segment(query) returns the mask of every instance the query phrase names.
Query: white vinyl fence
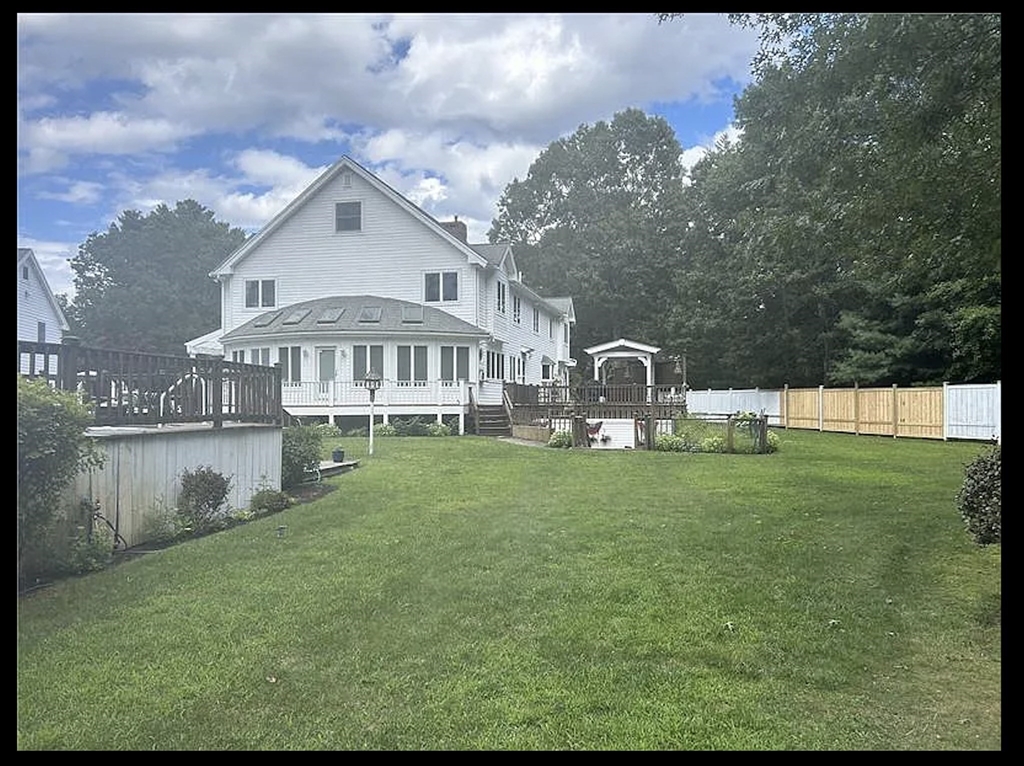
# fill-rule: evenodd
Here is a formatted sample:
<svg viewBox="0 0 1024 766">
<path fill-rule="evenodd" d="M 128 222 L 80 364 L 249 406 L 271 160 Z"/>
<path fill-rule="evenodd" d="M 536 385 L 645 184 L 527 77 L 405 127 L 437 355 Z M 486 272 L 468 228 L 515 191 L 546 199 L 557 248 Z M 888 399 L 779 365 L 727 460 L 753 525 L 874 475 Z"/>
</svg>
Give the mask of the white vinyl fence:
<svg viewBox="0 0 1024 766">
<path fill-rule="evenodd" d="M 694 416 L 707 415 L 725 415 L 743 411 L 759 414 L 763 411 L 768 418 L 769 425 L 781 426 L 781 390 L 762 390 L 754 387 L 753 389 L 701 390 L 688 390 L 686 394 L 687 413 Z"/>
</svg>

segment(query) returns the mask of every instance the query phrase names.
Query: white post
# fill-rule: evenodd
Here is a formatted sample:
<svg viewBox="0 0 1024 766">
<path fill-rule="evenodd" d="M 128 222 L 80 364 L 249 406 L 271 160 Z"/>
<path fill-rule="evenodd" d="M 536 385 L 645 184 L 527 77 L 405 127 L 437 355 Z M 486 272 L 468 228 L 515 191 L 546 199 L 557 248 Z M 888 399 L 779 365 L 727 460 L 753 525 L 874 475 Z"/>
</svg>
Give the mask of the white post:
<svg viewBox="0 0 1024 766">
<path fill-rule="evenodd" d="M 369 430 L 369 445 L 368 454 L 372 456 L 373 454 L 374 430 L 374 408 L 373 393 L 371 392 L 369 421 L 370 425 Z"/>
<path fill-rule="evenodd" d="M 996 400 L 995 404 L 996 426 L 996 438 L 997 444 L 1001 445 L 1001 381 L 996 381 Z"/>
<path fill-rule="evenodd" d="M 945 381 L 942 383 L 943 389 L 943 395 L 942 399 L 943 411 L 942 415 L 943 425 L 943 440 L 948 442 L 949 432 L 949 383 Z"/>
<path fill-rule="evenodd" d="M 823 431 L 823 394 L 824 386 L 819 384 L 818 418 L 819 422 L 819 432 Z"/>
</svg>

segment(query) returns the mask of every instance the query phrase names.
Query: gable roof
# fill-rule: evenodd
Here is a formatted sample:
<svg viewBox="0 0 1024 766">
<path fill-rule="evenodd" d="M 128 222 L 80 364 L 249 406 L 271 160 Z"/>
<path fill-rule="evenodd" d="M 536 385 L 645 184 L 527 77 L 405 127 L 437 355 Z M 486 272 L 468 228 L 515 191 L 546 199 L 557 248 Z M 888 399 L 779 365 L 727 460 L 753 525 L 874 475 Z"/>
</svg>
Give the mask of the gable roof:
<svg viewBox="0 0 1024 766">
<path fill-rule="evenodd" d="M 622 338 L 616 340 L 597 345 L 584 349 L 585 353 L 591 355 L 616 350 L 657 354 L 661 348 Z"/>
<path fill-rule="evenodd" d="M 508 243 L 490 244 L 485 243 L 469 245 L 472 249 L 485 258 L 489 265 L 509 273 L 514 277 L 518 278 L 518 268 L 515 262 L 512 246 Z"/>
<path fill-rule="evenodd" d="M 252 236 L 210 274 L 213 278 L 232 273 L 236 265 L 287 221 L 309 200 L 345 169 L 350 170 L 431 230 L 453 245 L 466 256 L 469 262 L 482 266 L 488 265 L 486 259 L 467 244 L 454 235 L 423 210 L 347 156 L 342 156 L 260 230 L 256 235 Z"/>
<path fill-rule="evenodd" d="M 332 335 L 345 334 L 368 335 L 385 334 L 392 336 L 399 334 L 487 337 L 488 333 L 437 308 L 407 301 L 370 295 L 334 296 L 302 302 L 263 313 L 220 337 L 221 343 L 237 340 L 250 340 L 260 337 L 290 335 Z M 379 319 L 371 322 L 360 321 L 363 308 L 380 307 Z M 405 313 L 410 312 L 417 316 L 422 309 L 422 321 L 413 322 L 403 321 Z"/>
<path fill-rule="evenodd" d="M 573 300 L 571 297 L 551 297 L 543 299 L 568 317 L 571 323 L 575 323 L 576 319 Z"/>
<path fill-rule="evenodd" d="M 70 327 L 42 270 L 31 248 L 18 248 L 17 266 L 19 270 L 24 265 L 29 265 L 34 271 L 38 281 L 44 290 L 44 295 L 57 318 L 61 328 L 65 332 L 70 330 Z"/>
</svg>

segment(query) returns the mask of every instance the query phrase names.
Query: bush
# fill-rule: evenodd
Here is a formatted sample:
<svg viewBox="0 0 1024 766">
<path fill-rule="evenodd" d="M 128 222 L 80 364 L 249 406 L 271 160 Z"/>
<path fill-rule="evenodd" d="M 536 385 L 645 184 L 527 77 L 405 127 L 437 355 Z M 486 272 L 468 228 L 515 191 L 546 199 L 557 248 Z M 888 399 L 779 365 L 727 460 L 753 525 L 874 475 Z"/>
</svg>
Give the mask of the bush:
<svg viewBox="0 0 1024 766">
<path fill-rule="evenodd" d="M 351 429 L 345 433 L 345 436 L 350 437 L 361 437 L 365 438 L 368 437 L 368 427 L 362 427 L 360 428 L 355 428 Z"/>
<path fill-rule="evenodd" d="M 284 510 L 291 505 L 291 498 L 285 493 L 269 488 L 264 488 L 255 493 L 251 499 L 249 509 L 254 517 L 258 517 L 273 514 Z"/>
<path fill-rule="evenodd" d="M 687 442 L 683 437 L 669 434 L 655 434 L 655 451 L 661 451 L 680 452 L 687 451 Z"/>
<path fill-rule="evenodd" d="M 397 419 L 393 421 L 393 426 L 395 430 L 395 435 L 400 436 L 424 436 L 429 435 L 429 425 L 418 417 L 413 417 L 406 420 Z"/>
<path fill-rule="evenodd" d="M 337 437 L 341 435 L 341 431 L 336 425 L 332 425 L 328 423 L 320 423 L 309 426 L 315 430 L 320 434 L 321 439 Z"/>
<path fill-rule="evenodd" d="M 395 426 L 388 423 L 379 423 L 374 425 L 374 435 L 379 437 L 384 436 L 396 436 L 397 432 Z"/>
<path fill-rule="evenodd" d="M 187 521 L 174 507 L 169 507 L 160 499 L 152 505 L 143 517 L 142 536 L 144 541 L 159 544 L 168 543 L 185 536 L 189 530 Z"/>
<path fill-rule="evenodd" d="M 54 390 L 43 380 L 30 380 L 19 375 L 17 386 L 17 421 L 18 437 L 17 478 L 17 525 L 18 567 L 20 573 L 23 556 L 31 546 L 44 544 L 44 536 L 61 504 L 61 495 L 79 472 L 102 465 L 102 458 L 84 432 L 92 422 L 92 415 L 74 394 Z"/>
<path fill-rule="evenodd" d="M 290 488 L 298 485 L 307 477 L 308 473 L 315 470 L 319 465 L 322 448 L 322 434 L 317 426 L 291 426 L 282 429 L 282 471 L 281 482 L 282 488 Z"/>
<path fill-rule="evenodd" d="M 552 433 L 546 446 L 554 448 L 568 448 L 572 447 L 573 441 L 572 434 L 568 431 L 563 430 Z"/>
<path fill-rule="evenodd" d="M 209 466 L 201 466 L 193 470 L 185 469 L 181 476 L 181 490 L 178 501 L 178 511 L 193 534 L 201 534 L 217 528 L 221 525 L 223 513 L 231 483 L 230 479 L 215 471 Z"/>
<path fill-rule="evenodd" d="M 967 529 L 977 544 L 984 546 L 995 543 L 1001 543 L 1001 446 L 996 446 L 988 452 L 977 457 L 965 467 L 965 477 L 957 498 L 957 505 Z"/>
<path fill-rule="evenodd" d="M 435 422 L 428 425 L 427 432 L 429 436 L 451 436 L 452 431 L 449 425 Z"/>
<path fill-rule="evenodd" d="M 701 452 L 712 453 L 724 453 L 726 450 L 726 441 L 725 437 L 718 435 L 711 435 L 702 439 L 699 446 Z"/>
<path fill-rule="evenodd" d="M 766 453 L 773 453 L 778 451 L 780 444 L 780 438 L 774 431 L 768 430 L 766 438 Z"/>
</svg>

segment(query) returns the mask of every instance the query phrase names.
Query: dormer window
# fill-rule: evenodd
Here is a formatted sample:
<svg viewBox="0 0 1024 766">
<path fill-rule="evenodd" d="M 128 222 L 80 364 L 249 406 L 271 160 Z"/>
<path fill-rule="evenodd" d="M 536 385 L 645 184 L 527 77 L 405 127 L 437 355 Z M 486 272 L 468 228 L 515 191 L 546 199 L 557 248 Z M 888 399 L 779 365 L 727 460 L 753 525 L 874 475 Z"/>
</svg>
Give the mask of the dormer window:
<svg viewBox="0 0 1024 766">
<path fill-rule="evenodd" d="M 27 281 L 29 280 L 29 267 L 26 265 L 22 267 L 22 280 Z"/>
<path fill-rule="evenodd" d="M 340 202 L 335 205 L 336 227 L 336 232 L 361 231 L 361 202 Z"/>
</svg>

